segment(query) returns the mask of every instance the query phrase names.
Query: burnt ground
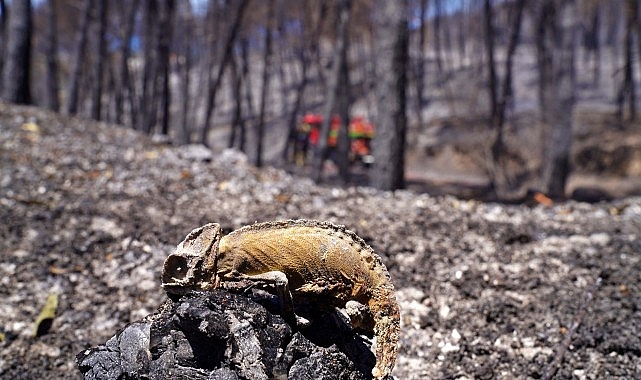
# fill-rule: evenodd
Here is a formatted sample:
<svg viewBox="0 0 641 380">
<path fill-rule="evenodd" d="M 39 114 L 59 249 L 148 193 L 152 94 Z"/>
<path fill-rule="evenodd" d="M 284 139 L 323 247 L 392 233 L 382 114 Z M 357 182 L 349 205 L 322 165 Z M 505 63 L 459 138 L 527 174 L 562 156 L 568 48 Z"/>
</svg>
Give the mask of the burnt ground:
<svg viewBox="0 0 641 380">
<path fill-rule="evenodd" d="M 167 147 L 130 131 L 81 119 L 67 119 L 37 109 L 0 106 L 0 332 L 0 377 L 18 379 L 81 379 L 74 360 L 76 353 L 103 342 L 127 324 L 153 312 L 166 298 L 159 281 L 162 261 L 193 227 L 217 220 L 228 231 L 255 221 L 291 218 L 321 219 L 349 226 L 381 255 L 397 288 L 402 312 L 401 348 L 394 375 L 399 379 L 484 379 L 541 378 L 551 369 L 557 369 L 554 379 L 641 379 L 641 197 L 591 204 L 571 201 L 550 206 L 506 205 L 400 191 L 383 192 L 361 187 L 343 189 L 315 186 L 310 180 L 290 176 L 276 168 L 253 169 L 242 155 L 228 151 L 209 160 L 195 147 Z M 48 333 L 33 338 L 33 323 L 51 292 L 59 295 L 59 308 Z"/>
</svg>

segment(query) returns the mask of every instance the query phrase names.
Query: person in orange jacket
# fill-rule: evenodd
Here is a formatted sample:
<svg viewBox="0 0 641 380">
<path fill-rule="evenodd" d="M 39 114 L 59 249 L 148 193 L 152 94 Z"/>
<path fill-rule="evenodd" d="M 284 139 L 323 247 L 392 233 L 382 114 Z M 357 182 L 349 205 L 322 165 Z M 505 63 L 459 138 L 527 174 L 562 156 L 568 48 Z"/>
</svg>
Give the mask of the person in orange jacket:
<svg viewBox="0 0 641 380">
<path fill-rule="evenodd" d="M 373 157 L 371 154 L 371 142 L 375 134 L 373 125 L 360 116 L 353 118 L 349 130 L 349 136 L 351 143 L 351 148 L 350 157 L 353 162 L 361 162 L 367 165 L 371 164 L 373 161 Z"/>
<path fill-rule="evenodd" d="M 322 122 L 322 116 L 315 114 L 306 114 L 296 128 L 294 151 L 294 162 L 300 167 L 305 165 L 307 158 L 310 144 L 314 145 L 318 142 L 319 127 Z"/>
</svg>

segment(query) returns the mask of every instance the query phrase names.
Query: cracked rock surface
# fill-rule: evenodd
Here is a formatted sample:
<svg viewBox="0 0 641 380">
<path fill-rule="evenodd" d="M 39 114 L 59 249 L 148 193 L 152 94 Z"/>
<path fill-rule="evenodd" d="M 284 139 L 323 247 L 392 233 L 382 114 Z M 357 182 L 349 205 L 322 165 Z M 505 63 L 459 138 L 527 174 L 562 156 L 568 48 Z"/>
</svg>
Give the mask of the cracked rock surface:
<svg viewBox="0 0 641 380">
<path fill-rule="evenodd" d="M 235 379 L 260 380 L 272 378 L 311 379 L 338 379 L 352 380 L 372 378 L 366 375 L 371 368 L 358 369 L 350 357 L 359 353 L 348 347 L 343 352 L 335 345 L 323 347 L 313 343 L 300 332 L 293 331 L 280 316 L 271 313 L 260 305 L 245 297 L 221 291 L 190 293 L 176 301 L 167 300 L 156 312 L 139 321 L 131 323 L 105 343 L 93 348 L 85 350 L 77 355 L 78 367 L 85 379 L 208 379 L 212 380 Z M 361 355 L 368 348 L 362 348 Z M 368 362 L 373 366 L 373 358 Z"/>
</svg>

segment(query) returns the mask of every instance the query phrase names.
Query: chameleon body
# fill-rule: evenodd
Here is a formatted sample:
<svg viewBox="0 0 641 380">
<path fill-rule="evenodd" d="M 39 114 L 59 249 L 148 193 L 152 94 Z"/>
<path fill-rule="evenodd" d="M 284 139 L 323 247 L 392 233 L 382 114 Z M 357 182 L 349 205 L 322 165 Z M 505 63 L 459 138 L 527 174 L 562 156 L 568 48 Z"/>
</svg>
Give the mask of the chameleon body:
<svg viewBox="0 0 641 380">
<path fill-rule="evenodd" d="M 372 372 L 376 379 L 382 379 L 390 375 L 396 359 L 400 326 L 400 314 L 393 287 L 387 270 L 380 258 L 361 238 L 344 227 L 325 222 L 305 220 L 290 220 L 261 223 L 243 227 L 223 237 L 219 224 L 212 223 L 193 230 L 166 260 L 163 269 L 163 286 L 168 293 L 181 293 L 191 289 L 213 289 L 228 281 L 244 279 L 259 279 L 264 282 L 270 273 L 285 274 L 288 290 L 284 297 L 302 297 L 321 300 L 343 308 L 349 300 L 367 306 L 373 320 L 373 333 L 377 337 L 376 352 L 376 365 Z"/>
</svg>

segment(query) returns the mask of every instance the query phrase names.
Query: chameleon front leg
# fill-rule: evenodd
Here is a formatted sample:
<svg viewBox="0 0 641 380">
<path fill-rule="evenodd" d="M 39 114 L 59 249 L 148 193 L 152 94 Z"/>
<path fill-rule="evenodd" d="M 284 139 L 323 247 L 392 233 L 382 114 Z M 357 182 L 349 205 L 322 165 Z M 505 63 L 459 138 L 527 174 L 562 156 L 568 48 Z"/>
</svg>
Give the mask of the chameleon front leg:
<svg viewBox="0 0 641 380">
<path fill-rule="evenodd" d="M 294 309 L 293 298 L 289 286 L 289 281 L 284 272 L 278 271 L 272 271 L 254 275 L 247 275 L 236 272 L 223 277 L 219 285 L 228 290 L 238 291 L 240 290 L 244 291 L 251 288 L 257 288 L 265 290 L 271 293 L 275 293 L 281 301 L 281 316 L 288 322 L 299 328 L 303 328 L 309 326 L 310 322 L 306 319 L 295 314 Z M 250 285 L 242 284 L 238 285 L 239 282 L 248 282 Z"/>
</svg>

